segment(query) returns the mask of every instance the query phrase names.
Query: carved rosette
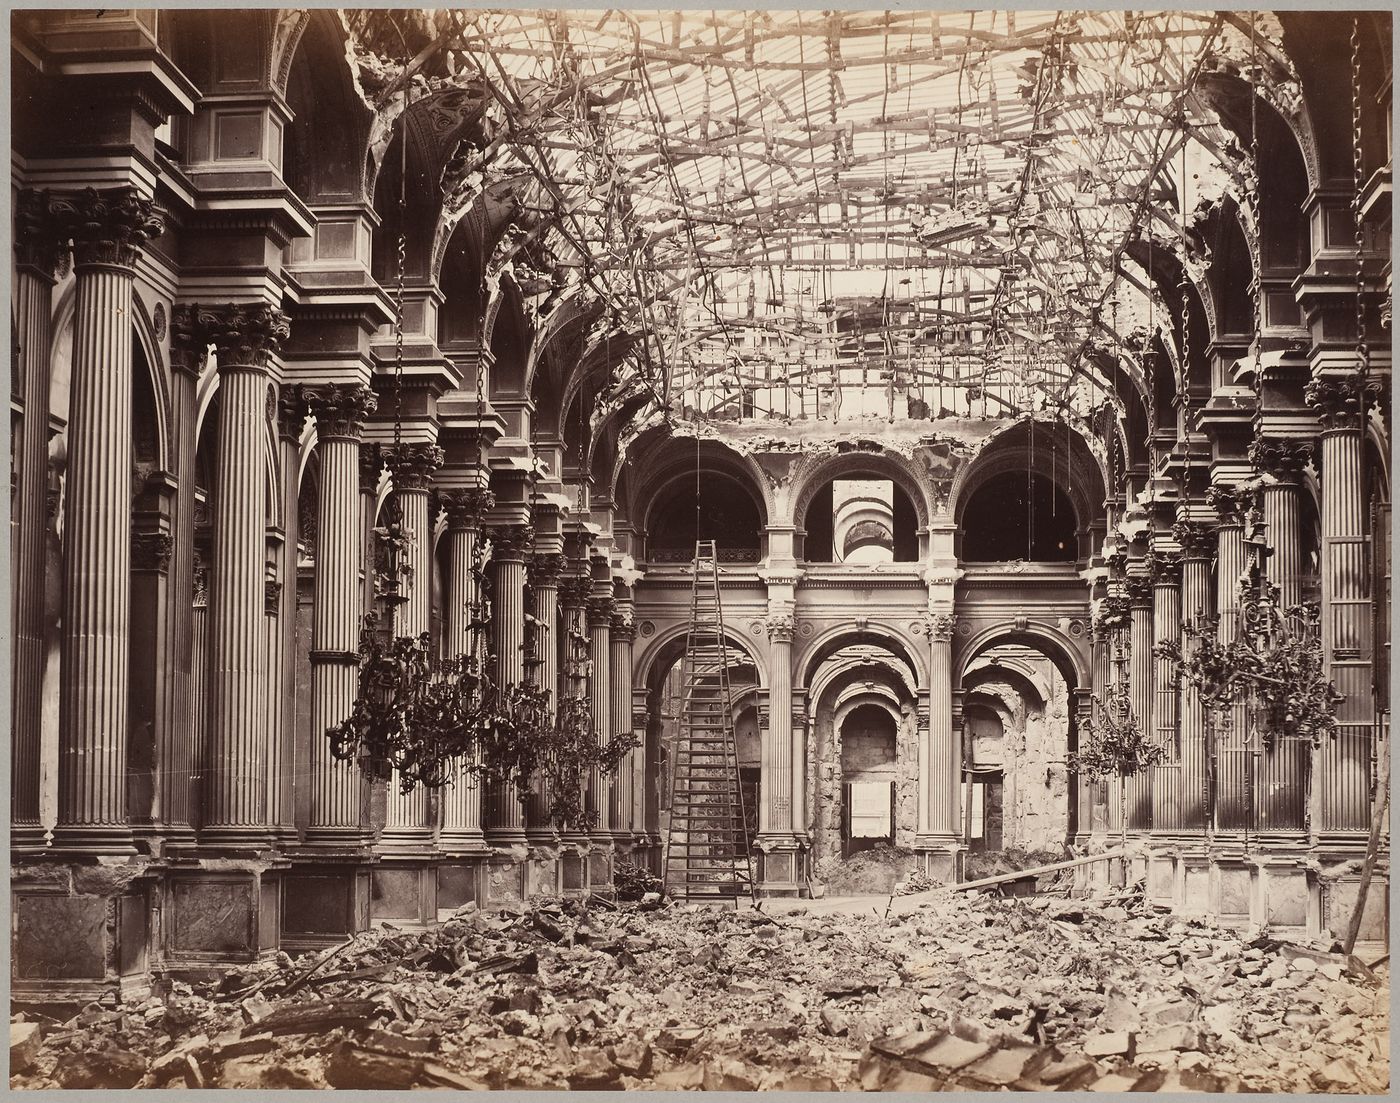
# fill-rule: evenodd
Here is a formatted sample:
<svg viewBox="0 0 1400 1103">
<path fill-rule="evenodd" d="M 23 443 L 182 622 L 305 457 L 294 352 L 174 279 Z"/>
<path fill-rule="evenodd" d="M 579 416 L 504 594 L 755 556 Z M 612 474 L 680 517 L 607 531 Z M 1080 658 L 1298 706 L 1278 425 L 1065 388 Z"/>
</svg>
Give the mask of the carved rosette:
<svg viewBox="0 0 1400 1103">
<path fill-rule="evenodd" d="M 1174 538 L 1182 549 L 1183 557 L 1189 559 L 1210 559 L 1215 555 L 1217 540 L 1214 525 L 1201 522 L 1187 521 L 1178 521 L 1173 524 L 1172 530 Z"/>
<path fill-rule="evenodd" d="M 372 390 L 364 385 L 331 384 L 305 387 L 301 392 L 304 403 L 303 416 L 308 411 L 316 417 L 318 439 L 323 441 L 337 439 L 359 442 L 367 418 L 377 410 L 377 399 Z"/>
<path fill-rule="evenodd" d="M 1281 482 L 1295 482 L 1312 458 L 1312 447 L 1304 442 L 1266 438 L 1258 438 L 1250 446 L 1248 455 L 1252 466 L 1261 473 L 1269 475 Z"/>
<path fill-rule="evenodd" d="M 220 370 L 267 370 L 270 358 L 276 354 L 290 334 L 290 321 L 283 312 L 265 303 L 235 303 L 214 307 L 194 305 L 196 325 L 209 342 L 215 346 Z"/>
<path fill-rule="evenodd" d="M 792 613 L 787 611 L 769 613 L 764 623 L 764 627 L 769 640 L 775 643 L 791 643 L 794 637 L 795 629 L 795 619 Z"/>
<path fill-rule="evenodd" d="M 481 528 L 485 515 L 495 506 L 495 497 L 489 490 L 473 488 L 443 490 L 440 495 L 440 501 L 447 516 L 448 528 L 452 531 L 476 530 Z"/>
<path fill-rule="evenodd" d="M 1149 573 L 1155 585 L 1179 585 L 1181 580 L 1181 557 L 1174 553 L 1166 553 L 1153 551 L 1146 558 Z"/>
<path fill-rule="evenodd" d="M 20 192 L 16 202 L 14 227 L 16 260 L 17 266 L 49 282 L 54 282 L 61 261 L 62 245 L 58 228 L 49 210 L 50 198 L 48 192 L 25 189 Z"/>
<path fill-rule="evenodd" d="M 427 490 L 432 476 L 444 463 L 445 455 L 442 448 L 433 443 L 413 442 L 390 447 L 386 452 L 387 463 L 393 475 L 395 487 L 402 490 Z"/>
<path fill-rule="evenodd" d="M 1255 493 L 1252 489 L 1234 485 L 1218 484 L 1210 487 L 1207 492 L 1207 501 L 1219 516 L 1221 525 L 1234 526 L 1243 524 L 1244 517 L 1254 502 Z"/>
<path fill-rule="evenodd" d="M 167 571 L 173 548 L 173 539 L 169 534 L 161 532 L 150 532 L 132 531 L 131 536 L 131 566 L 133 570 L 149 572 L 162 572 Z"/>
<path fill-rule="evenodd" d="M 494 526 L 487 531 L 492 547 L 492 558 L 498 562 L 507 560 L 516 561 L 523 561 L 533 532 L 528 525 L 512 525 Z"/>
<path fill-rule="evenodd" d="M 587 604 L 588 623 L 590 628 L 598 627 L 611 626 L 616 603 L 614 598 L 610 595 L 597 595 L 588 597 Z"/>
<path fill-rule="evenodd" d="M 196 312 L 198 308 L 188 305 L 176 304 L 172 311 L 170 325 L 170 357 L 172 369 L 196 380 L 206 364 L 209 341 L 197 319 Z"/>
<path fill-rule="evenodd" d="M 163 233 L 164 221 L 156 211 L 152 200 L 142 197 L 133 186 L 99 190 L 91 188 L 71 193 L 50 193 L 47 214 L 52 218 L 59 241 L 72 240 L 75 267 L 108 266 L 130 271 L 134 270 L 145 242 Z"/>
<path fill-rule="evenodd" d="M 359 451 L 359 488 L 361 493 L 371 495 L 376 494 L 382 474 L 384 463 L 381 446 L 376 444 L 362 446 Z"/>
<path fill-rule="evenodd" d="M 530 585 L 535 588 L 546 587 L 557 587 L 568 566 L 566 558 L 561 553 L 532 554 L 527 564 L 527 577 Z"/>
</svg>

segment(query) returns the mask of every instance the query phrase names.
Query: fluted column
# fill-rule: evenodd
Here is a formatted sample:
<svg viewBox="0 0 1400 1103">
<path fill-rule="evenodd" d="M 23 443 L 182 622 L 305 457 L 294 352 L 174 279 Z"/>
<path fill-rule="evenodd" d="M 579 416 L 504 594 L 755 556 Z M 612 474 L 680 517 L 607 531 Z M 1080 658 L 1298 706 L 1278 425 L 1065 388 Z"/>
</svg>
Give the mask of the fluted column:
<svg viewBox="0 0 1400 1103">
<path fill-rule="evenodd" d="M 793 751 L 791 697 L 792 691 L 791 650 L 795 627 L 792 607 L 770 606 L 765 623 L 769 644 L 769 723 L 761 735 L 761 798 L 758 817 L 760 836 L 771 833 L 789 835 L 793 832 Z"/>
<path fill-rule="evenodd" d="M 1372 687 L 1371 595 L 1368 567 L 1366 492 L 1360 412 L 1361 394 L 1355 377 L 1315 380 L 1305 390 L 1307 401 L 1317 409 L 1323 427 L 1321 436 L 1322 642 L 1327 673 L 1343 698 L 1337 708 L 1337 734 L 1319 749 L 1312 818 L 1313 831 L 1360 831 L 1369 826 L 1375 709 Z"/>
<path fill-rule="evenodd" d="M 93 855 L 128 855 L 134 850 L 126 810 L 125 770 L 127 753 L 129 582 L 131 525 L 133 277 L 142 244 L 164 228 L 150 201 L 126 187 L 49 197 L 48 212 L 58 220 L 60 239 L 72 238 L 76 282 L 64 523 L 64 594 L 60 688 L 59 795 L 54 847 Z"/>
<path fill-rule="evenodd" d="M 1180 736 L 1182 768 L 1181 779 L 1180 826 L 1187 831 L 1205 827 L 1208 804 L 1207 787 L 1209 783 L 1205 713 L 1198 694 L 1192 687 L 1182 685 Z M 1211 616 L 1211 558 L 1217 545 L 1213 525 L 1196 522 L 1178 522 L 1173 529 L 1174 535 L 1183 552 L 1182 577 L 1182 617 L 1185 622 L 1193 622 Z"/>
<path fill-rule="evenodd" d="M 588 622 L 592 670 L 589 688 L 590 708 L 595 737 L 600 747 L 612 738 L 611 657 L 610 639 L 614 600 L 612 593 L 599 590 L 595 579 L 595 589 L 588 602 Z M 595 767 L 590 771 L 588 808 L 596 812 L 596 819 L 591 833 L 595 839 L 607 840 L 613 831 L 612 800 L 613 778 Z M 612 583 L 609 579 L 605 584 L 610 591 Z"/>
<path fill-rule="evenodd" d="M 37 852 L 46 845 L 40 819 L 42 685 L 45 659 L 44 612 L 47 518 L 47 491 L 52 292 L 58 260 L 58 229 L 49 213 L 47 195 L 28 190 L 20 192 L 15 217 L 16 268 L 14 289 L 17 371 L 20 378 L 24 411 L 15 448 L 18 480 L 14 519 L 16 531 L 11 554 L 14 643 L 12 674 L 12 778 L 11 852 L 17 854 Z"/>
<path fill-rule="evenodd" d="M 1246 707 L 1241 702 L 1215 720 L 1214 758 L 1214 826 L 1222 830 L 1238 830 L 1249 826 L 1252 815 L 1253 764 L 1249 759 Z M 1208 498 L 1220 518 L 1217 528 L 1216 606 L 1218 617 L 1217 638 L 1223 645 L 1232 642 L 1239 634 L 1240 583 L 1246 569 L 1244 538 L 1244 515 L 1253 500 L 1253 493 L 1238 487 L 1218 485 L 1211 488 Z"/>
<path fill-rule="evenodd" d="M 490 530 L 493 603 L 492 622 L 499 685 L 507 686 L 524 682 L 525 611 L 524 607 L 525 553 L 529 543 L 531 530 L 525 525 L 496 526 Z M 492 846 L 505 847 L 524 842 L 523 812 L 515 779 L 493 782 L 488 786 L 485 829 L 488 841 Z"/>
<path fill-rule="evenodd" d="M 1153 729 L 1153 586 L 1152 578 L 1145 574 L 1132 574 L 1126 580 L 1130 614 L 1128 675 L 1133 713 L 1141 732 L 1150 740 Z M 1128 827 L 1138 829 L 1146 829 L 1152 827 L 1152 778 L 1149 770 L 1143 769 L 1127 781 Z"/>
<path fill-rule="evenodd" d="M 445 651 L 449 658 L 473 653 L 473 644 L 479 661 L 483 658 L 484 640 L 473 640 L 472 621 L 480 596 L 477 592 L 475 572 L 479 538 L 484 516 L 494 506 L 494 496 L 487 490 L 469 488 L 444 491 L 441 496 L 447 516 L 448 566 Z M 485 849 L 482 821 L 481 785 L 474 774 L 464 771 L 444 790 L 442 824 L 439 847 L 448 854 L 476 854 Z"/>
<path fill-rule="evenodd" d="M 956 620 L 952 613 L 935 613 L 929 619 L 930 661 L 930 699 L 929 722 L 925 739 L 921 741 L 920 765 L 921 773 L 919 834 L 928 837 L 929 841 L 954 842 L 962 835 L 959 820 L 959 782 L 961 770 L 961 751 L 954 729 L 951 643 Z"/>
<path fill-rule="evenodd" d="M 1180 690 L 1174 678 L 1174 663 L 1170 658 L 1157 657 L 1155 661 L 1155 685 L 1152 735 L 1165 750 L 1164 762 L 1151 770 L 1152 826 L 1155 832 L 1169 832 L 1180 827 L 1181 809 L 1181 757 L 1178 725 Z M 1162 642 L 1180 643 L 1182 623 L 1181 564 L 1178 556 L 1157 554 L 1152 557 L 1153 601 L 1152 617 L 1154 644 Z"/>
<path fill-rule="evenodd" d="M 404 602 L 395 610 L 394 636 L 416 637 L 429 632 L 432 536 L 428 505 L 429 480 L 443 461 L 443 451 L 437 445 L 414 442 L 388 449 L 386 454 L 401 515 L 401 524 L 407 538 Z M 386 798 L 386 819 L 380 847 L 386 852 L 422 854 L 434 848 L 428 789 L 418 786 L 408 793 L 401 792 L 397 771 L 388 783 Z"/>
<path fill-rule="evenodd" d="M 575 564 L 573 571 L 562 578 L 559 585 L 561 656 L 562 667 L 558 693 L 560 697 L 587 695 L 587 661 L 584 657 L 588 644 L 586 608 L 593 584 L 584 564 Z M 588 833 L 571 824 L 561 831 L 561 836 L 577 845 L 586 846 Z M 589 803 L 589 781 L 586 777 L 582 782 L 585 791 L 580 796 L 580 805 L 586 809 L 593 807 Z"/>
<path fill-rule="evenodd" d="M 1301 603 L 1303 568 L 1300 528 L 1300 484 L 1302 471 L 1311 457 L 1311 448 L 1306 444 L 1292 441 L 1261 439 L 1253 444 L 1250 451 L 1251 464 L 1263 474 L 1263 508 L 1266 533 L 1272 554 L 1265 562 L 1265 573 L 1268 580 L 1278 588 L 1281 607 L 1287 609 Z"/>
<path fill-rule="evenodd" d="M 633 642 L 635 635 L 633 603 L 630 598 L 618 601 L 610 626 L 610 714 L 611 726 L 607 734 L 608 740 L 631 728 Z M 633 760 L 630 752 L 621 762 L 610 786 L 611 805 L 610 812 L 613 834 L 631 840 L 635 829 L 631 821 L 633 774 Z"/>
<path fill-rule="evenodd" d="M 309 412 L 301 386 L 288 384 L 280 388 L 278 404 L 278 430 L 284 539 L 278 555 L 280 584 L 276 613 L 276 664 L 269 664 L 270 695 L 281 698 L 271 715 L 273 758 L 268 767 L 271 780 L 274 833 L 289 842 L 296 841 L 295 787 L 296 739 L 297 727 L 293 708 L 296 698 L 296 623 L 299 528 L 300 442 Z"/>
<path fill-rule="evenodd" d="M 567 561 L 561 553 L 532 554 L 527 564 L 527 588 L 530 604 L 528 612 L 530 617 L 527 675 L 531 682 L 549 693 L 548 712 L 552 719 L 559 697 L 558 681 L 559 672 L 558 586 Z M 542 843 L 555 840 L 555 830 L 549 819 L 549 790 L 547 777 L 539 770 L 532 779 L 530 795 L 525 812 L 527 834 Z"/>
<path fill-rule="evenodd" d="M 362 595 L 363 539 L 360 494 L 362 475 L 361 437 L 365 418 L 376 409 L 376 398 L 367 387 L 329 384 L 305 390 L 305 400 L 316 419 L 320 472 L 313 597 L 310 740 L 311 786 L 310 817 L 306 839 L 311 846 L 360 848 L 367 843 L 369 831 L 364 817 L 366 780 L 356 762 L 339 762 L 331 756 L 327 730 L 349 717 L 356 694 Z"/>
<path fill-rule="evenodd" d="M 211 706 L 202 845 L 243 848 L 265 846 L 270 838 L 266 696 L 265 564 L 266 438 L 270 396 L 269 361 L 290 330 L 283 314 L 263 304 L 196 310 L 196 319 L 215 346 L 220 386 L 220 411 L 214 495 L 214 564 L 210 589 Z"/>
</svg>

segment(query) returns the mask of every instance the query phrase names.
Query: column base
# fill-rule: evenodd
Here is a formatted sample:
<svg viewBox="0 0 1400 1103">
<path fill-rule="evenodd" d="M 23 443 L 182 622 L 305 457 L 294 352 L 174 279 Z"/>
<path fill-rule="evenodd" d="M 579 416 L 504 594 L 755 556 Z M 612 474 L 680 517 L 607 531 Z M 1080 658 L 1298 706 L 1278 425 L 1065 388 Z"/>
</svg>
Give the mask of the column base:
<svg viewBox="0 0 1400 1103">
<path fill-rule="evenodd" d="M 373 926 L 384 922 L 409 929 L 423 929 L 436 923 L 438 908 L 436 861 L 422 858 L 403 858 L 385 853 L 371 869 L 370 888 L 370 921 Z"/>
<path fill-rule="evenodd" d="M 195 868 L 172 869 L 164 885 L 165 951 L 167 962 L 175 968 L 220 967 L 249 963 L 272 956 L 281 947 L 282 869 L 268 864 L 200 860 Z"/>
<path fill-rule="evenodd" d="M 121 858 L 135 857 L 138 853 L 130 827 L 126 825 L 109 826 L 97 825 L 60 825 L 54 828 L 51 844 L 48 849 L 48 856 L 59 861 L 76 861 L 107 856 Z"/>
<path fill-rule="evenodd" d="M 576 834 L 563 834 L 561 838 L 559 854 L 559 867 L 560 889 L 563 896 L 576 898 L 588 896 L 590 889 L 590 868 L 589 857 L 591 843 L 587 836 Z"/>
<path fill-rule="evenodd" d="M 48 849 L 48 833 L 42 824 L 12 824 L 11 831 L 10 852 L 15 859 L 21 860 L 39 855 Z"/>
<path fill-rule="evenodd" d="M 800 840 L 794 835 L 776 834 L 760 834 L 755 841 L 755 874 L 758 880 L 758 891 L 765 896 L 793 897 L 801 895 L 803 888 L 803 848 Z"/>
<path fill-rule="evenodd" d="M 450 856 L 436 865 L 437 891 L 437 915 L 439 920 L 445 919 L 455 910 L 469 904 L 481 904 L 486 898 L 485 890 L 487 854 L 483 853 L 472 856 Z"/>
<path fill-rule="evenodd" d="M 138 860 L 79 864 L 49 861 L 14 866 L 11 881 L 12 932 L 11 995 L 13 1003 L 81 1005 L 104 998 L 139 1002 L 151 993 L 150 949 L 159 865 Z"/>
<path fill-rule="evenodd" d="M 966 847 L 961 839 L 953 836 L 920 836 L 915 839 L 916 863 L 915 869 L 937 883 L 951 884 L 964 880 L 964 866 Z"/>
<path fill-rule="evenodd" d="M 613 869 L 615 856 L 612 832 L 600 831 L 589 836 L 591 845 L 588 857 L 589 871 L 589 890 L 591 894 L 611 894 L 614 890 L 614 880 Z"/>
<path fill-rule="evenodd" d="M 370 927 L 371 865 L 365 859 L 300 856 L 283 875 L 282 948 L 290 952 L 322 949 L 344 941 L 350 936 Z"/>
<path fill-rule="evenodd" d="M 484 903 L 488 904 L 523 901 L 526 895 L 526 880 L 525 876 L 528 854 L 527 840 L 523 828 L 487 831 L 486 840 L 491 849 L 487 859 Z"/>
</svg>

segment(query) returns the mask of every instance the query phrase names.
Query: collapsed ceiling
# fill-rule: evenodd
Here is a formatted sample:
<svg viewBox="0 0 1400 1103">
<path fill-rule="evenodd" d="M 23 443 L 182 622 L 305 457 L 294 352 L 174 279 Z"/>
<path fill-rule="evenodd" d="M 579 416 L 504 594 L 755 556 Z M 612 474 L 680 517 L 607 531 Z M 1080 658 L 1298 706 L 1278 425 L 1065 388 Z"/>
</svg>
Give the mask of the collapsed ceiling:
<svg viewBox="0 0 1400 1103">
<path fill-rule="evenodd" d="M 923 409 L 957 411 L 960 402 L 991 416 L 1036 410 L 1085 415 L 1110 392 L 1104 359 L 1144 372 L 1133 358 L 1163 312 L 1147 273 L 1124 252 L 1135 240 L 1175 252 L 1195 269 L 1203 258 L 1191 225 L 1227 192 L 1247 196 L 1252 162 L 1197 90 L 1202 72 L 1237 71 L 1268 96 L 1292 84 L 1276 21 L 1266 14 L 1209 12 L 572 12 L 452 10 L 427 13 L 393 47 L 411 68 L 438 73 L 428 84 L 468 87 L 485 102 L 482 143 L 463 160 L 449 190 L 449 219 L 505 189 L 522 214 L 495 249 L 487 279 L 509 273 L 541 314 L 569 293 L 602 305 L 597 332 L 630 333 L 628 367 L 664 407 L 698 416 L 866 414 Z"/>
</svg>

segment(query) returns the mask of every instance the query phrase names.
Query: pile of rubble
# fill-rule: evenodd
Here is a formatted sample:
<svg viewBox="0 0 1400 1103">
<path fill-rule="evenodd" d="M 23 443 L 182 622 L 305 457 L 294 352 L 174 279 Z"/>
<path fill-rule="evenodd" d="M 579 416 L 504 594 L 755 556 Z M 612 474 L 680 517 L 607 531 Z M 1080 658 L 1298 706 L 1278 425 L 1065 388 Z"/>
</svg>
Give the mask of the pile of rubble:
<svg viewBox="0 0 1400 1103">
<path fill-rule="evenodd" d="M 1388 1086 L 1388 975 L 1350 958 L 1149 914 L 1138 896 L 1120 895 L 1118 902 L 996 898 L 951 892 L 888 908 L 883 900 L 858 913 L 604 904 L 554 899 L 492 910 L 464 909 L 435 929 L 410 932 L 381 927 L 326 953 L 247 966 L 203 986 L 171 981 L 164 993 L 132 1006 L 91 1005 L 64 1023 L 23 1012 L 11 1021 L 12 1087 L 231 1087 L 921 1090 L 948 1088 L 1105 1088 L 1380 1092 Z"/>
</svg>

